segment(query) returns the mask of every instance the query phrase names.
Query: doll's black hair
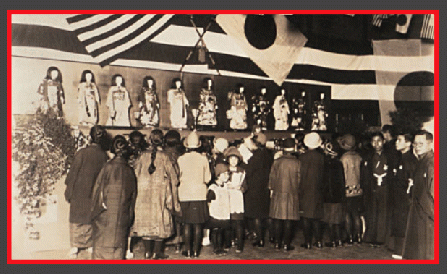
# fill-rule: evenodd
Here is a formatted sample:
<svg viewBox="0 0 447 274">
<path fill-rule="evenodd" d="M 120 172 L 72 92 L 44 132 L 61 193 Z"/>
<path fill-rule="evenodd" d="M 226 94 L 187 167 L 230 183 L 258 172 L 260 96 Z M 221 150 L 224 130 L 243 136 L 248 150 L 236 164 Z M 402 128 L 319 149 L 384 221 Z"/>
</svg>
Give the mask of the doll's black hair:
<svg viewBox="0 0 447 274">
<path fill-rule="evenodd" d="M 155 79 L 151 76 L 146 76 L 143 80 L 142 86 L 145 88 L 149 88 L 148 86 L 148 82 L 149 80 L 153 80 L 153 85 L 152 89 L 155 90 L 156 90 L 156 83 Z"/>
<path fill-rule="evenodd" d="M 181 84 L 180 88 L 183 89 L 184 89 L 183 81 L 179 78 L 175 78 L 172 80 L 172 84 L 171 88 L 175 88 L 173 89 L 177 88 L 175 83 L 178 81 L 182 82 L 181 83 Z"/>
<path fill-rule="evenodd" d="M 112 76 L 112 80 L 111 84 L 112 86 L 116 86 L 117 85 L 116 80 L 119 76 L 120 77 L 122 78 L 122 82 L 121 86 L 124 87 L 125 87 L 125 81 L 124 77 L 120 74 L 116 74 Z"/>
<path fill-rule="evenodd" d="M 95 81 L 95 76 L 91 70 L 84 70 L 81 75 L 81 78 L 80 82 L 82 83 L 86 82 L 86 76 L 89 72 L 92 76 L 91 82 L 93 83 L 97 83 Z"/>
<path fill-rule="evenodd" d="M 61 84 L 62 82 L 62 74 L 58 67 L 52 66 L 47 69 L 47 74 L 45 78 L 45 79 L 49 80 L 52 79 L 51 74 L 52 71 L 55 70 L 58 72 L 58 75 L 56 80 L 60 82 Z"/>
</svg>

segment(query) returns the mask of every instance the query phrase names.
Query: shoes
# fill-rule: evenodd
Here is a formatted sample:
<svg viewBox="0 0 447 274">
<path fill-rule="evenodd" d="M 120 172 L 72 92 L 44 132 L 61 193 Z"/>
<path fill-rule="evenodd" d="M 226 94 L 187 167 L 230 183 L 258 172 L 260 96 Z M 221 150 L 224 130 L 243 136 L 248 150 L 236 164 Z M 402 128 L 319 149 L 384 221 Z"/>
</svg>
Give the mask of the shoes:
<svg viewBox="0 0 447 274">
<path fill-rule="evenodd" d="M 275 243 L 274 246 L 275 249 L 281 249 L 281 244 L 279 243 Z"/>
<path fill-rule="evenodd" d="M 319 248 L 323 248 L 323 246 L 322 242 L 318 241 L 319 242 L 315 242 L 314 245 L 315 247 Z"/>
<path fill-rule="evenodd" d="M 330 242 L 326 242 L 325 245 L 326 247 L 330 247 L 333 248 L 337 247 L 337 243 L 334 241 Z"/>
<path fill-rule="evenodd" d="M 274 243 L 275 241 L 274 242 L 274 237 L 269 237 L 269 241 L 270 243 Z"/>
<path fill-rule="evenodd" d="M 404 258 L 400 255 L 393 254 L 392 257 L 394 259 L 401 260 Z"/>
<path fill-rule="evenodd" d="M 175 253 L 178 253 L 176 254 L 180 253 L 181 249 L 181 245 L 180 244 L 176 244 L 175 247 Z"/>
<path fill-rule="evenodd" d="M 362 243 L 362 235 L 360 234 L 358 234 L 356 238 L 356 242 L 358 243 Z"/>
<path fill-rule="evenodd" d="M 253 247 L 264 247 L 265 245 L 264 240 L 259 240 L 253 243 Z"/>
<path fill-rule="evenodd" d="M 239 248 L 234 251 L 238 254 L 242 253 L 242 249 L 239 249 Z"/>
<path fill-rule="evenodd" d="M 128 259 L 133 259 L 134 258 L 134 254 L 128 250 L 127 249 L 125 258 Z"/>
<path fill-rule="evenodd" d="M 372 242 L 371 241 L 370 246 L 374 248 L 380 247 L 384 244 L 382 243 L 376 242 Z"/>
<path fill-rule="evenodd" d="M 213 253 L 218 256 L 223 256 L 227 255 L 227 251 L 226 251 L 223 249 L 218 249 L 217 251 L 216 249 Z"/>
<path fill-rule="evenodd" d="M 283 247 L 283 250 L 287 252 L 288 251 L 294 250 L 296 248 L 292 245 L 288 244 L 289 245 L 285 244 Z"/>
<path fill-rule="evenodd" d="M 349 237 L 346 242 L 347 245 L 353 245 L 353 238 L 351 237 Z"/>
<path fill-rule="evenodd" d="M 161 253 L 154 253 L 151 258 L 152 259 L 154 260 L 165 259 L 169 258 L 169 256 L 165 254 Z"/>
<path fill-rule="evenodd" d="M 343 246 L 343 242 L 340 240 L 339 239 L 336 243 L 337 246 L 342 247 Z"/>
<path fill-rule="evenodd" d="M 186 250 L 182 252 L 182 255 L 186 257 L 190 258 L 192 255 L 190 250 Z"/>
<path fill-rule="evenodd" d="M 70 249 L 68 256 L 71 259 L 77 259 L 79 251 L 80 250 L 76 247 L 74 247 Z"/>
<path fill-rule="evenodd" d="M 196 258 L 198 258 L 200 254 L 199 251 L 193 251 L 192 255 L 191 256 L 191 257 Z"/>
<path fill-rule="evenodd" d="M 313 246 L 309 243 L 303 243 L 305 244 L 301 244 L 300 246 L 306 249 L 311 249 L 312 247 Z"/>
</svg>

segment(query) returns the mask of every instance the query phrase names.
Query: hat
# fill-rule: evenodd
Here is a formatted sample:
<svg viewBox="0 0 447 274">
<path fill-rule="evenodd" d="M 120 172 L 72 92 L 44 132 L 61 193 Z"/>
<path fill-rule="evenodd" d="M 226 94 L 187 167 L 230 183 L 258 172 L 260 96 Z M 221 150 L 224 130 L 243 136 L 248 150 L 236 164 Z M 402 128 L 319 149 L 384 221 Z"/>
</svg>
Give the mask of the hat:
<svg viewBox="0 0 447 274">
<path fill-rule="evenodd" d="M 185 147 L 188 148 L 196 148 L 200 147 L 201 143 L 199 139 L 199 136 L 195 130 L 188 135 L 184 142 Z"/>
<path fill-rule="evenodd" d="M 341 148 L 345 150 L 351 150 L 355 148 L 356 141 L 354 136 L 350 134 L 345 134 L 347 135 L 344 135 L 337 140 L 340 145 Z"/>
<path fill-rule="evenodd" d="M 228 140 L 224 138 L 218 138 L 214 140 L 214 147 L 217 151 L 222 152 L 227 148 L 228 148 L 229 144 Z"/>
<path fill-rule="evenodd" d="M 261 133 L 257 133 L 254 138 L 254 140 L 264 146 L 266 144 L 267 140 L 267 138 L 265 134 Z"/>
<path fill-rule="evenodd" d="M 219 175 L 225 172 L 229 171 L 229 168 L 227 164 L 226 164 L 221 163 L 217 164 L 214 170 L 215 172 L 215 176 L 218 177 L 219 177 Z"/>
<path fill-rule="evenodd" d="M 314 149 L 320 146 L 321 144 L 321 139 L 319 134 L 315 132 L 311 132 L 311 133 L 306 134 L 304 138 L 304 145 L 310 149 Z"/>
<path fill-rule="evenodd" d="M 227 159 L 228 158 L 231 156 L 235 156 L 239 158 L 240 160 L 242 159 L 242 155 L 241 154 L 237 148 L 233 146 L 229 147 L 224 151 L 224 155 Z"/>
<path fill-rule="evenodd" d="M 292 152 L 295 151 L 295 139 L 291 138 L 286 138 L 288 139 L 285 139 L 283 143 L 284 151 Z"/>
</svg>

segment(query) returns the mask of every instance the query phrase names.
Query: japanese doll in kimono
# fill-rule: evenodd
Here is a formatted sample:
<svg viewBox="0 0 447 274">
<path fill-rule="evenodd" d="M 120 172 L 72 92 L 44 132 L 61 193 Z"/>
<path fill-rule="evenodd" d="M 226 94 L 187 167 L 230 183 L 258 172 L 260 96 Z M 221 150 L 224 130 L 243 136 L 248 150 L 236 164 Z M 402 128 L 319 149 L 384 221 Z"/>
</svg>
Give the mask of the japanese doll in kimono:
<svg viewBox="0 0 447 274">
<path fill-rule="evenodd" d="M 323 131 L 327 130 L 326 120 L 328 116 L 328 115 L 325 108 L 324 97 L 324 93 L 321 93 L 321 95 L 320 100 L 315 101 L 314 103 L 312 117 L 312 123 L 311 130 L 319 130 Z"/>
<path fill-rule="evenodd" d="M 80 83 L 78 86 L 78 93 L 79 115 L 79 124 L 84 125 L 93 126 L 97 124 L 98 120 L 98 106 L 100 103 L 100 97 L 95 81 L 95 77 L 93 73 L 89 70 L 84 70 L 82 73 Z"/>
<path fill-rule="evenodd" d="M 248 107 L 245 95 L 244 94 L 244 87 L 242 84 L 238 84 L 235 91 L 228 92 L 228 99 L 230 102 L 230 109 L 226 111 L 227 117 L 230 121 L 230 128 L 237 130 L 243 130 L 247 128 L 247 115 Z"/>
<path fill-rule="evenodd" d="M 112 85 L 109 90 L 107 100 L 107 106 L 109 110 L 109 117 L 107 121 L 106 125 L 113 126 L 122 126 L 127 127 L 131 126 L 129 118 L 129 108 L 131 107 L 131 103 L 129 93 L 125 86 L 125 81 L 121 74 L 117 74 L 112 77 Z"/>
<path fill-rule="evenodd" d="M 181 129 L 187 128 L 187 117 L 189 102 L 185 94 L 183 84 L 180 78 L 174 78 L 173 81 L 173 85 L 171 89 L 167 93 L 167 99 L 170 105 L 170 111 L 171 127 Z"/>
<path fill-rule="evenodd" d="M 218 107 L 217 102 L 216 96 L 214 93 L 214 89 L 213 80 L 210 78 L 205 78 L 202 89 L 200 93 L 200 101 L 198 109 L 199 111 L 197 121 L 198 125 L 207 126 L 217 126 L 216 112 Z"/>
<path fill-rule="evenodd" d="M 259 127 L 262 130 L 267 130 L 267 119 L 269 114 L 271 110 L 270 107 L 270 103 L 268 100 L 266 95 L 267 89 L 265 86 L 263 86 L 260 93 L 252 98 L 254 103 L 253 106 L 252 111 L 254 115 L 254 119 L 255 125 Z"/>
<path fill-rule="evenodd" d="M 292 103 L 292 109 L 291 114 L 292 118 L 291 125 L 296 131 L 303 131 L 305 128 L 305 117 L 306 113 L 305 106 L 305 93 L 304 89 L 301 93 L 301 97 L 297 99 L 298 98 L 293 98 Z"/>
<path fill-rule="evenodd" d="M 142 125 L 146 127 L 154 127 L 158 126 L 159 122 L 159 111 L 160 105 L 156 91 L 156 83 L 154 79 L 150 76 L 146 76 L 143 81 L 142 88 L 138 97 L 138 102 L 140 111 L 138 118 Z"/>
<path fill-rule="evenodd" d="M 281 89 L 281 94 L 276 97 L 273 106 L 273 112 L 275 120 L 275 130 L 287 130 L 289 126 L 288 121 L 288 116 L 290 112 L 289 106 L 286 97 L 286 92 L 284 88 Z"/>
<path fill-rule="evenodd" d="M 56 113 L 58 117 L 62 117 L 63 114 L 62 109 L 62 105 L 65 104 L 65 94 L 62 85 L 62 75 L 60 71 L 57 67 L 52 66 L 48 68 L 46 77 L 41 83 L 38 89 L 38 93 L 40 96 L 40 108 L 46 113 L 50 108 Z"/>
</svg>

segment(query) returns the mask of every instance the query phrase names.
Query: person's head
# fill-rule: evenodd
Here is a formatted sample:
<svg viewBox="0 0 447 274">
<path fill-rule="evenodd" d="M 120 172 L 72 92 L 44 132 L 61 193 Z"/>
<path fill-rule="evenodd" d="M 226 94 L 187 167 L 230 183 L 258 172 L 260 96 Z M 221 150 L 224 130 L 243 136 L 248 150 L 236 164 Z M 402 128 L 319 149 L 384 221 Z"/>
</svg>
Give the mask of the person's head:
<svg viewBox="0 0 447 274">
<path fill-rule="evenodd" d="M 355 137 L 351 134 L 346 134 L 338 138 L 337 139 L 338 143 L 341 148 L 348 151 L 350 150 L 354 150 L 356 146 L 356 141 Z"/>
<path fill-rule="evenodd" d="M 149 139 L 152 146 L 162 146 L 163 142 L 163 133 L 162 131 L 158 129 L 155 129 L 151 131 Z"/>
<path fill-rule="evenodd" d="M 262 86 L 261 89 L 261 94 L 265 95 L 267 91 L 267 90 L 266 86 Z"/>
<path fill-rule="evenodd" d="M 231 167 L 235 167 L 239 164 L 242 159 L 242 156 L 237 148 L 233 146 L 232 146 L 230 147 L 229 147 L 225 150 L 224 155 L 226 157 L 227 161 Z"/>
<path fill-rule="evenodd" d="M 243 93 L 245 89 L 243 85 L 243 84 L 240 83 L 236 85 L 236 92 L 241 93 Z"/>
<path fill-rule="evenodd" d="M 128 151 L 128 143 L 124 136 L 120 135 L 116 135 L 113 140 L 112 145 L 111 152 L 117 156 L 124 156 Z"/>
<path fill-rule="evenodd" d="M 125 87 L 125 80 L 121 74 L 116 74 L 112 76 L 112 86 L 120 86 Z"/>
<path fill-rule="evenodd" d="M 215 140 L 214 138 L 214 143 L 213 148 L 216 153 L 222 153 L 228 148 L 229 144 L 228 140 L 224 138 L 216 138 Z"/>
<path fill-rule="evenodd" d="M 256 147 L 257 148 L 263 148 L 265 147 L 267 142 L 267 138 L 265 134 L 263 133 L 255 133 L 252 139 L 253 143 Z"/>
<path fill-rule="evenodd" d="M 92 127 L 90 131 L 90 135 L 92 142 L 98 144 L 106 137 L 107 133 L 106 129 L 102 126 L 100 125 L 96 125 Z"/>
<path fill-rule="evenodd" d="M 59 69 L 60 68 L 54 67 L 56 66 L 52 66 L 48 68 L 47 71 L 46 79 L 48 80 L 59 81 L 61 84 L 62 82 L 62 75 Z"/>
<path fill-rule="evenodd" d="M 411 134 L 407 133 L 399 133 L 398 135 L 397 133 L 396 144 L 395 142 L 396 150 L 397 150 L 401 152 L 405 152 L 411 149 L 411 146 L 413 141 L 413 137 Z"/>
<path fill-rule="evenodd" d="M 188 135 L 184 141 L 184 145 L 187 149 L 192 150 L 197 150 L 201 145 L 200 137 L 199 136 L 195 130 Z"/>
<path fill-rule="evenodd" d="M 149 89 L 147 88 L 151 88 L 155 90 L 156 88 L 156 83 L 153 77 L 149 76 L 146 76 L 143 80 L 143 84 L 142 82 L 143 87 Z"/>
<path fill-rule="evenodd" d="M 132 132 L 129 135 L 130 146 L 133 150 L 144 149 L 146 145 L 144 135 L 140 132 L 136 130 Z"/>
<path fill-rule="evenodd" d="M 371 139 L 371 145 L 376 152 L 382 152 L 384 143 L 384 137 L 382 133 L 380 132 L 376 132 L 372 134 Z"/>
<path fill-rule="evenodd" d="M 214 86 L 213 80 L 212 79 L 208 77 L 208 78 L 203 79 L 202 87 L 206 89 L 212 89 Z"/>
<path fill-rule="evenodd" d="M 286 138 L 283 143 L 284 151 L 284 152 L 289 153 L 291 153 L 295 152 L 296 145 L 295 140 L 294 138 Z"/>
<path fill-rule="evenodd" d="M 216 180 L 216 184 L 220 186 L 222 186 L 228 181 L 230 176 L 229 173 L 229 169 L 228 164 L 220 163 L 216 165 L 214 172 L 215 172 Z"/>
<path fill-rule="evenodd" d="M 384 139 L 385 142 L 389 142 L 389 141 L 393 140 L 394 136 L 394 127 L 391 125 L 387 125 L 389 124 L 382 126 L 382 132 Z"/>
<path fill-rule="evenodd" d="M 319 134 L 315 132 L 311 132 L 311 133 L 306 134 L 303 141 L 305 146 L 310 150 L 311 150 L 315 149 L 321 146 L 322 142 L 321 138 Z"/>
<path fill-rule="evenodd" d="M 164 138 L 164 142 L 167 147 L 174 147 L 178 146 L 181 142 L 181 136 L 179 132 L 175 130 L 170 130 L 165 134 Z"/>
<path fill-rule="evenodd" d="M 422 155 L 432 150 L 433 136 L 433 134 L 427 131 L 423 130 L 416 132 L 414 139 L 413 145 L 414 151 L 418 156 Z"/>
<path fill-rule="evenodd" d="M 174 78 L 172 81 L 172 88 L 179 89 L 183 89 L 183 83 L 181 79 L 179 78 Z"/>
<path fill-rule="evenodd" d="M 90 70 L 84 70 L 81 75 L 81 80 L 80 82 L 82 83 L 87 82 L 91 83 L 95 83 L 95 77 L 92 71 Z"/>
</svg>

